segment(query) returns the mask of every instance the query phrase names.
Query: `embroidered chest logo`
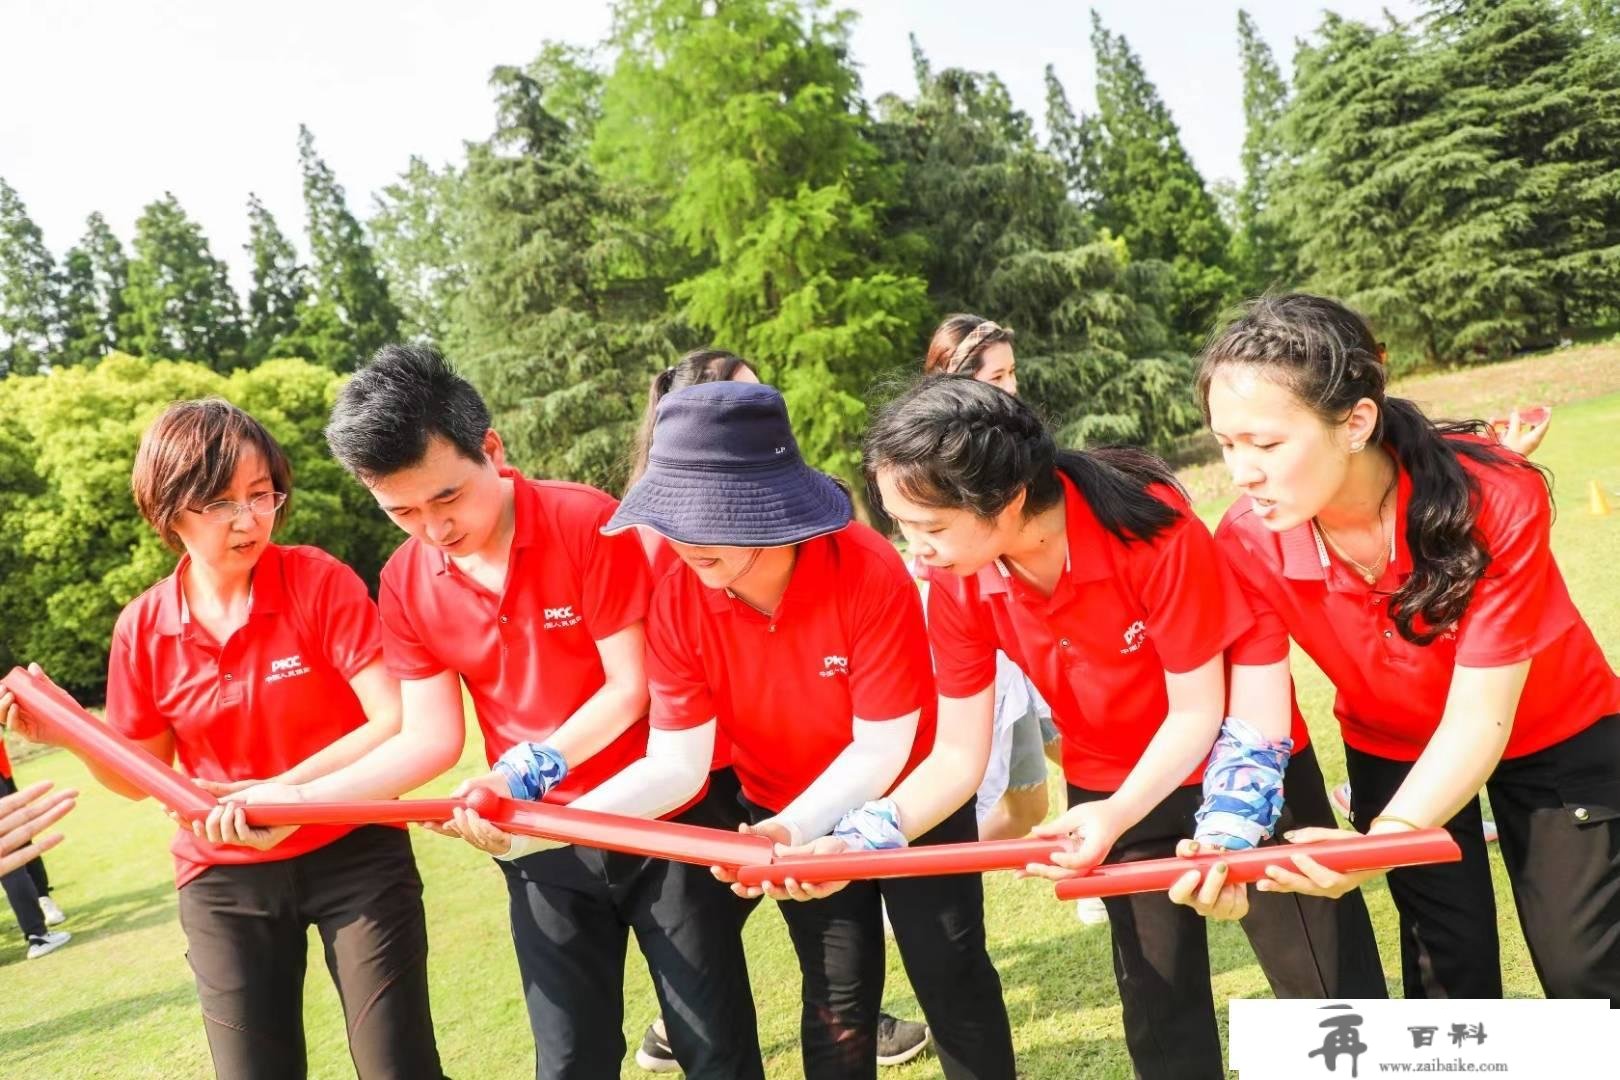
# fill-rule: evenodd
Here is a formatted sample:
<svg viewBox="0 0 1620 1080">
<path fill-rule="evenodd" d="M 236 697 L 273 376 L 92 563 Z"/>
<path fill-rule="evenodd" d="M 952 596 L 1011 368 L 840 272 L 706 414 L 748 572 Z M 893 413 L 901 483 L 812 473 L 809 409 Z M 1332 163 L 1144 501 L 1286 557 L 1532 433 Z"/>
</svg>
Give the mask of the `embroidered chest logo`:
<svg viewBox="0 0 1620 1080">
<path fill-rule="evenodd" d="M 309 673 L 310 667 L 302 662 L 301 654 L 295 654 L 282 658 L 272 660 L 270 664 L 270 673 L 266 675 L 264 681 L 267 685 L 276 683 L 280 681 L 305 675 Z"/>
<path fill-rule="evenodd" d="M 582 617 L 576 613 L 571 605 L 548 607 L 543 608 L 544 622 L 544 628 L 548 630 L 575 626 L 582 621 Z"/>
<path fill-rule="evenodd" d="M 823 658 L 823 668 L 818 674 L 825 679 L 841 675 L 848 676 L 848 660 L 846 656 L 830 655 Z"/>
<path fill-rule="evenodd" d="M 1123 636 L 1125 647 L 1120 650 L 1121 654 L 1135 653 L 1148 639 L 1144 620 L 1136 620 L 1124 631 Z"/>
</svg>

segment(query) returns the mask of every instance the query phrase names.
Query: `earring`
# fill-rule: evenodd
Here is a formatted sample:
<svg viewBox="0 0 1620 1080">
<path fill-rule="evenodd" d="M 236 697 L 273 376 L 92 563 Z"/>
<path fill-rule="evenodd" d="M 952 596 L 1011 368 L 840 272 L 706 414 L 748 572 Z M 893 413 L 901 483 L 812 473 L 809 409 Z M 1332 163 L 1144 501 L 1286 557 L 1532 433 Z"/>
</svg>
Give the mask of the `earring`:
<svg viewBox="0 0 1620 1080">
<path fill-rule="evenodd" d="M 1360 453 L 1364 448 L 1364 444 L 1352 444 L 1349 449 L 1353 453 Z"/>
</svg>

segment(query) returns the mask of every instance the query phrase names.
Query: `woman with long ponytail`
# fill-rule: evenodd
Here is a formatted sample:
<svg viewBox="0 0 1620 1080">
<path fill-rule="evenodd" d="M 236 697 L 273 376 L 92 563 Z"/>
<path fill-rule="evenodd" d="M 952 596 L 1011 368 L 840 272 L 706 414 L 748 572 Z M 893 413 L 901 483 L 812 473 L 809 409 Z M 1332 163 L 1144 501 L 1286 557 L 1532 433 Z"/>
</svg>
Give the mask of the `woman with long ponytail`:
<svg viewBox="0 0 1620 1080">
<path fill-rule="evenodd" d="M 1547 995 L 1620 999 L 1620 683 L 1572 602 L 1548 543 L 1553 511 L 1546 474 L 1495 441 L 1484 423 L 1435 423 L 1411 402 L 1388 395 L 1381 348 L 1361 316 L 1329 298 L 1296 294 L 1258 299 L 1211 338 L 1202 355 L 1196 385 L 1241 497 L 1228 511 L 1216 535 L 1256 614 L 1255 626 L 1231 645 L 1231 712 L 1263 719 L 1289 707 L 1289 639 L 1314 659 L 1334 685 L 1357 830 L 1377 834 L 1443 825 L 1464 850 L 1462 862 L 1390 871 L 1387 881 L 1399 915 L 1406 996 L 1495 997 L 1502 995 L 1496 915 L 1477 792 L 1488 788 L 1521 925 Z M 1336 897 L 1374 875 L 1337 875 L 1300 853 L 1297 872 L 1276 870 L 1258 889 Z M 1336 833 L 1307 829 L 1292 839 L 1307 843 Z"/>
<path fill-rule="evenodd" d="M 1292 740 L 1261 737 L 1224 718 L 1224 648 L 1253 622 L 1235 582 L 1165 463 L 1136 450 L 1061 451 L 1031 408 L 1014 396 L 968 376 L 927 377 L 883 410 L 866 436 L 865 467 L 869 486 L 931 572 L 927 622 L 940 694 L 934 751 L 879 804 L 851 814 L 895 821 L 906 838 L 923 835 L 974 790 L 988 754 L 998 647 L 1025 671 L 1051 706 L 1062 740 L 1070 810 L 1035 833 L 1075 838 L 1076 851 L 1056 858 L 1068 867 L 1167 856 L 1194 833 L 1217 848 L 1262 843 L 1276 827 L 1332 823 L 1332 813 L 1302 722 L 1292 724 Z M 1198 914 L 1161 893 L 1107 900 L 1127 1044 L 1139 1077 L 1224 1077 L 1210 984 L 1206 929 Z M 1382 996 L 1384 986 L 1369 921 L 1359 896 L 1340 902 L 1273 896 L 1258 899 L 1243 924 L 1275 992 L 1284 996 Z M 1267 779 L 1257 786 L 1233 785 L 1218 812 L 1202 804 L 1199 787 L 1213 744 L 1249 764 L 1236 772 Z M 1206 901 L 1223 892 L 1218 874 L 1203 884 Z M 1186 897 L 1198 875 L 1188 874 L 1175 895 Z"/>
<path fill-rule="evenodd" d="M 1059 762 L 1060 742 L 1050 718 L 1050 710 L 1026 675 L 998 650 L 993 737 L 990 761 L 975 797 L 981 840 L 1021 837 L 1045 819 L 1048 809 L 1046 758 Z M 933 332 L 924 360 L 925 375 L 965 375 L 1018 395 L 1013 331 L 979 315 L 960 313 L 947 316 Z M 1106 910 L 1098 899 L 1081 900 L 1077 907 L 1082 922 L 1095 925 L 1107 921 Z M 926 582 L 926 566 L 913 559 L 913 573 Z"/>
</svg>

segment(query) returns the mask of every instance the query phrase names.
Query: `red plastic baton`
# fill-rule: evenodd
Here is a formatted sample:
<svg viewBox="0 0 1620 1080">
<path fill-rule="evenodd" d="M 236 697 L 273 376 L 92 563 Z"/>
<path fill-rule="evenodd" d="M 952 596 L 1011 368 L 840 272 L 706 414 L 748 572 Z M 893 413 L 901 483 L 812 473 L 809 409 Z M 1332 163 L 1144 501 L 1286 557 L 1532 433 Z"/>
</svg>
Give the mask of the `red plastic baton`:
<svg viewBox="0 0 1620 1080">
<path fill-rule="evenodd" d="M 738 867 L 771 861 L 774 846 L 768 838 L 699 826 L 629 817 L 550 804 L 494 797 L 493 805 L 474 791 L 473 808 L 506 831 L 698 865 Z"/>
<path fill-rule="evenodd" d="M 483 788 L 476 788 L 464 799 L 385 800 L 320 803 L 257 804 L 246 806 L 248 824 L 256 826 L 328 824 L 371 824 L 450 821 L 456 808 L 468 806 L 505 831 L 586 846 L 651 856 L 700 865 L 741 866 L 770 860 L 773 846 L 768 839 L 713 829 L 502 798 Z"/>
<path fill-rule="evenodd" d="M 788 876 L 803 884 L 865 879 L 911 877 L 1021 869 L 1030 863 L 1048 862 L 1053 853 L 1072 850 L 1066 839 L 1019 839 L 946 844 L 887 850 L 781 857 L 769 865 L 743 865 L 738 872 L 738 882 L 755 887 L 766 881 L 781 884 Z"/>
<path fill-rule="evenodd" d="M 71 749 L 126 780 L 188 821 L 204 819 L 217 803 L 214 798 L 142 749 L 139 745 L 92 716 L 69 695 L 47 679 L 34 677 L 18 666 L 0 680 L 42 732 L 45 741 Z"/>
<path fill-rule="evenodd" d="M 1101 865 L 1083 874 L 1056 883 L 1056 897 L 1065 900 L 1167 890 L 1190 869 L 1206 872 L 1219 860 L 1228 865 L 1228 883 L 1248 883 L 1263 879 L 1268 865 L 1297 871 L 1290 855 L 1306 854 L 1324 866 L 1341 873 L 1461 860 L 1461 851 L 1445 829 L 1431 829 L 1295 845 L 1285 844 L 1225 853 Z"/>
<path fill-rule="evenodd" d="M 330 802 L 263 803 L 245 805 L 247 824 L 257 827 L 336 824 L 354 825 L 373 824 L 441 823 L 451 820 L 454 810 L 467 804 L 461 799 L 420 799 L 416 800 L 373 800 Z"/>
</svg>

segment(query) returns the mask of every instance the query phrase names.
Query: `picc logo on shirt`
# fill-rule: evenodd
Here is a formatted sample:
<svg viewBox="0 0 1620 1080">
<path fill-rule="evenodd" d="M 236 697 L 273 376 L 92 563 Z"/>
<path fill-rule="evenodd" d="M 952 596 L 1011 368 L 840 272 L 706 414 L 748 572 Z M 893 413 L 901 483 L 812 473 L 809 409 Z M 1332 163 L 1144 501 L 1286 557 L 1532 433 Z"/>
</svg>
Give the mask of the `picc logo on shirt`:
<svg viewBox="0 0 1620 1080">
<path fill-rule="evenodd" d="M 1125 630 L 1123 636 L 1125 647 L 1120 650 L 1121 654 L 1135 653 L 1147 640 L 1147 632 L 1145 622 L 1141 620 L 1136 620 Z"/>
<path fill-rule="evenodd" d="M 818 673 L 824 678 L 830 678 L 839 675 L 848 675 L 848 662 L 847 657 L 836 655 L 831 655 L 823 657 L 823 669 Z"/>
<path fill-rule="evenodd" d="M 307 674 L 311 669 L 302 662 L 301 654 L 294 654 L 278 659 L 273 659 L 270 663 L 270 673 L 265 676 L 265 684 L 272 684 L 283 680 Z"/>
<path fill-rule="evenodd" d="M 570 627 L 578 624 L 582 617 L 576 614 L 574 609 L 570 604 L 556 607 L 544 607 L 543 612 L 545 630 Z"/>
</svg>

